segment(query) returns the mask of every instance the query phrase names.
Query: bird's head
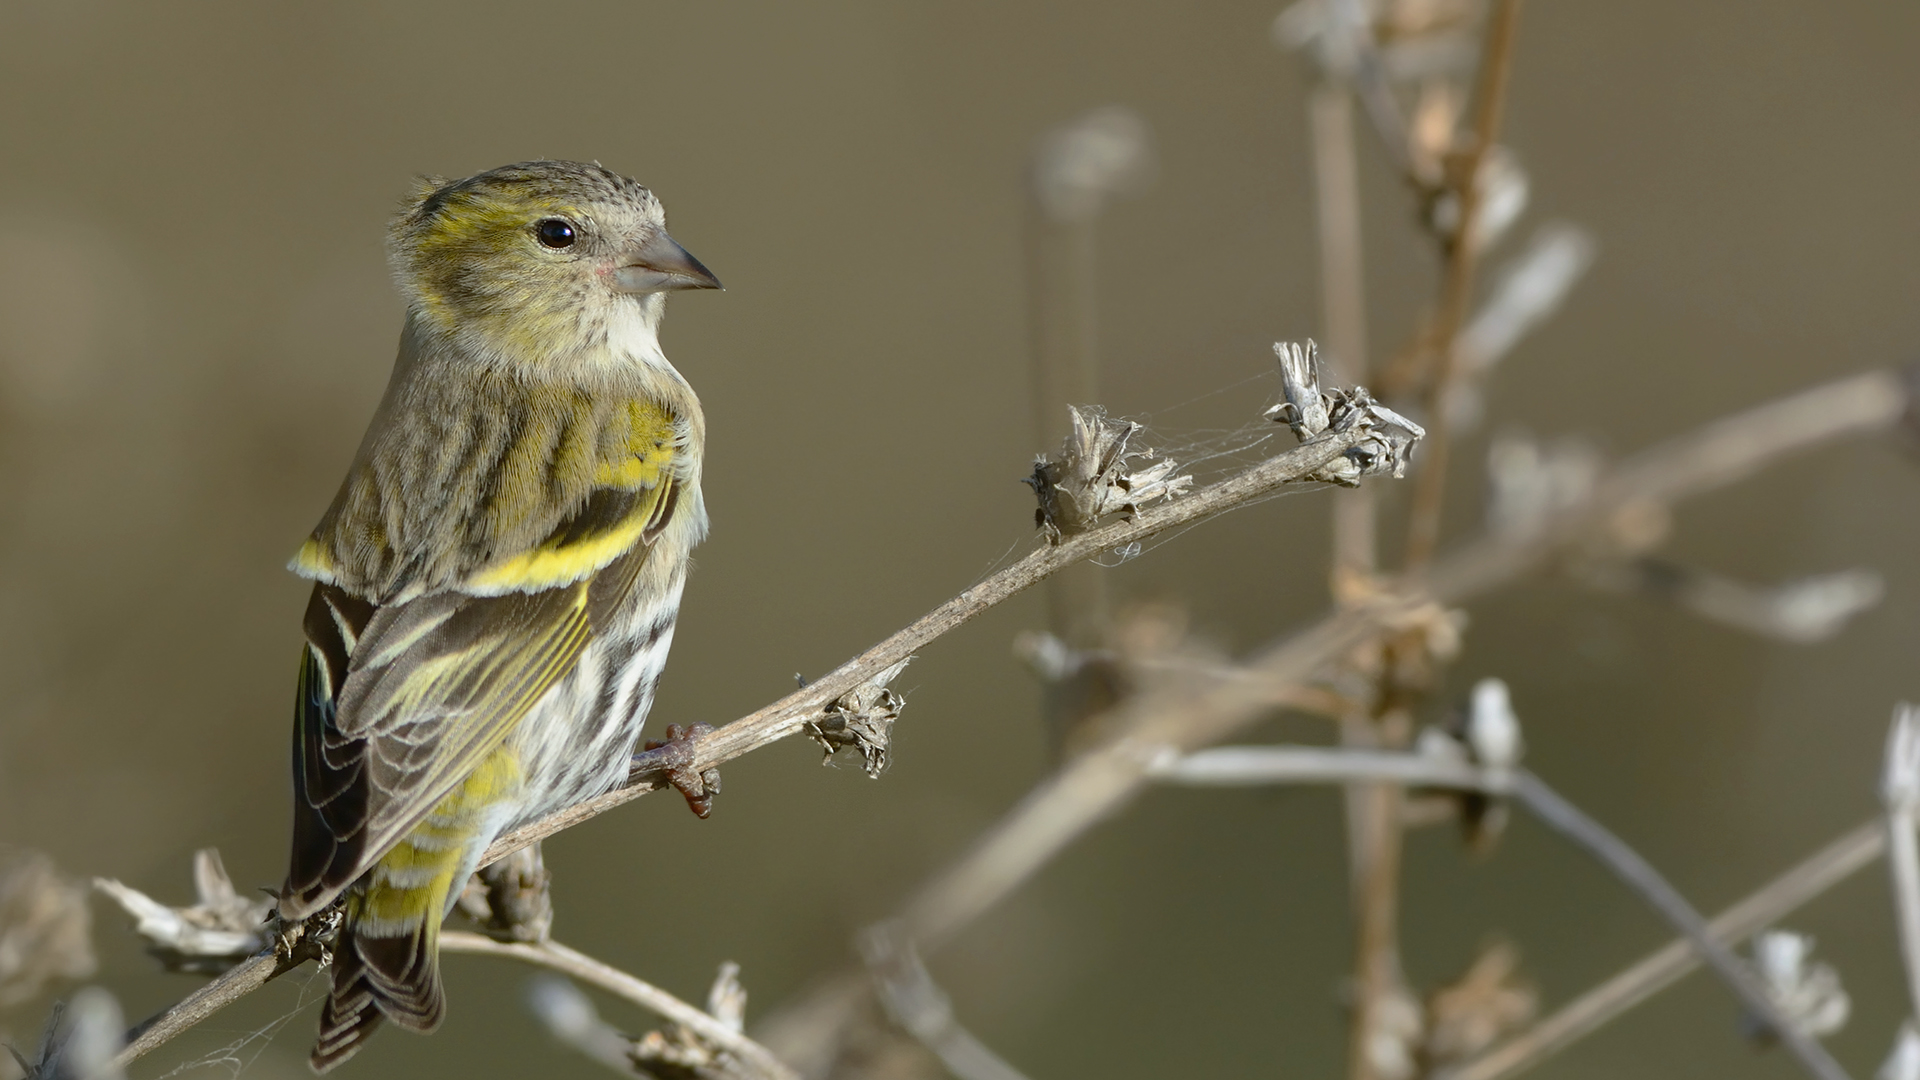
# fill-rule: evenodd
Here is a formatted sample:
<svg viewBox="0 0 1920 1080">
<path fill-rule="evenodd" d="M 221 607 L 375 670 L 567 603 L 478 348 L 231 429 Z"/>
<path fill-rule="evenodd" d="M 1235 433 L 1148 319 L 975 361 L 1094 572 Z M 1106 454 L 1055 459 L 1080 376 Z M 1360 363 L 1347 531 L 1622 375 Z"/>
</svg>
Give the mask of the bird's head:
<svg viewBox="0 0 1920 1080">
<path fill-rule="evenodd" d="M 646 187 L 595 164 L 536 160 L 500 167 L 459 181 L 425 178 L 390 227 L 390 259 L 414 316 L 435 330 L 510 359 L 534 359 L 602 347 L 624 326 L 640 325 L 650 337 L 669 290 L 721 288 L 715 276 L 668 235 L 661 203 Z"/>
</svg>

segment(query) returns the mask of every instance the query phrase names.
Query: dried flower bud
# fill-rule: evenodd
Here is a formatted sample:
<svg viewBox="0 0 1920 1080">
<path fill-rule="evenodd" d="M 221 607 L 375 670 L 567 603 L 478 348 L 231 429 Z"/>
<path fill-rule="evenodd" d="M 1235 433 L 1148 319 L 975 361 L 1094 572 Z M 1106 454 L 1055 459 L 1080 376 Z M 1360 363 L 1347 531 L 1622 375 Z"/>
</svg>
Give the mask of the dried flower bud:
<svg viewBox="0 0 1920 1080">
<path fill-rule="evenodd" d="M 743 1032 L 748 995 L 739 977 L 741 969 L 738 963 L 726 961 L 721 964 L 708 996 L 707 1012 L 732 1031 Z"/>
<path fill-rule="evenodd" d="M 1814 942 L 1810 936 L 1786 931 L 1770 930 L 1756 936 L 1752 945 L 1753 960 L 1764 987 L 1786 1019 L 1812 1038 L 1821 1038 L 1839 1031 L 1850 1015 L 1850 998 L 1841 984 L 1837 971 L 1826 963 L 1812 961 Z M 1750 1017 L 1747 1026 L 1755 1037 L 1768 1038 L 1772 1035 Z"/>
<path fill-rule="evenodd" d="M 25 852 L 0 869 L 0 1009 L 38 997 L 54 981 L 84 978 L 95 970 L 95 961 L 90 942 L 90 919 L 85 886 L 61 874 L 48 856 L 37 852 Z"/>
<path fill-rule="evenodd" d="M 1484 678 L 1474 685 L 1465 724 L 1465 742 L 1477 763 L 1488 769 L 1506 770 L 1517 766 L 1524 750 L 1519 721 L 1512 707 L 1507 683 L 1497 678 Z"/>
<path fill-rule="evenodd" d="M 1455 348 L 1462 373 L 1482 374 L 1493 367 L 1525 335 L 1554 313 L 1593 261 L 1596 244 L 1591 235 L 1579 227 L 1561 222 L 1548 223 L 1537 229 L 1527 249 L 1498 272 L 1492 295 L 1462 330 Z"/>
<path fill-rule="evenodd" d="M 1316 343 L 1310 338 L 1303 348 L 1299 343 L 1275 342 L 1273 348 L 1279 362 L 1285 402 L 1268 411 L 1268 418 L 1288 425 L 1298 439 L 1304 441 L 1326 430 L 1330 422 L 1326 401 L 1320 389 L 1320 371 Z"/>
<path fill-rule="evenodd" d="M 1035 197 L 1046 216 L 1058 222 L 1085 222 L 1098 216 L 1112 196 L 1138 193 L 1151 185 L 1156 169 L 1148 125 L 1136 112 L 1118 105 L 1095 109 L 1041 137 L 1034 152 L 1032 181 Z"/>
<path fill-rule="evenodd" d="M 1495 438 L 1489 450 L 1488 465 L 1491 493 L 1487 514 L 1489 529 L 1502 539 L 1523 540 L 1534 537 L 1555 513 L 1580 503 L 1592 492 L 1603 464 L 1598 453 L 1585 443 L 1564 440 L 1546 446 L 1522 434 L 1508 434 Z"/>
<path fill-rule="evenodd" d="M 1274 350 L 1280 362 L 1284 401 L 1265 412 L 1268 419 L 1288 425 L 1303 442 L 1326 431 L 1344 432 L 1358 428 L 1370 436 L 1304 479 L 1355 487 L 1363 476 L 1378 475 L 1402 477 L 1414 446 L 1426 433 L 1421 426 L 1373 400 L 1365 388 L 1324 390 L 1320 385 L 1316 345 L 1309 339 L 1304 348 L 1294 343 L 1274 343 Z"/>
<path fill-rule="evenodd" d="M 1537 993 L 1519 977 L 1519 952 L 1506 942 L 1483 947 L 1467 971 L 1456 981 L 1434 991 L 1427 1000 L 1427 1031 L 1422 1058 L 1429 1069 L 1461 1062 L 1478 1055 L 1503 1036 L 1529 1023 L 1537 1010 Z"/>
<path fill-rule="evenodd" d="M 835 700 L 820 719 L 808 722 L 804 730 L 826 751 L 822 764 L 830 764 L 835 753 L 844 747 L 853 747 L 861 755 L 867 775 L 876 779 L 885 769 L 889 758 L 891 732 L 905 701 L 903 696 L 888 688 L 888 684 L 902 672 L 913 657 L 909 657 L 877 674 L 871 679 Z"/>
<path fill-rule="evenodd" d="M 273 908 L 272 898 L 251 899 L 237 895 L 216 848 L 198 850 L 193 858 L 197 903 L 186 907 L 169 907 L 114 879 L 95 879 L 94 887 L 111 898 L 135 919 L 135 932 L 148 941 L 148 952 L 160 959 L 168 970 L 201 973 L 219 973 L 264 950 L 270 942 L 266 922 Z"/>
<path fill-rule="evenodd" d="M 550 933 L 553 917 L 550 887 L 552 875 L 545 867 L 540 843 L 535 843 L 482 868 L 470 877 L 459 900 L 459 910 L 479 923 L 496 940 L 515 942 L 538 942 L 546 940 Z"/>
<path fill-rule="evenodd" d="M 1511 151 L 1504 146 L 1493 146 L 1481 157 L 1476 182 L 1480 199 L 1471 243 L 1476 250 L 1484 251 L 1494 245 L 1526 208 L 1530 191 L 1530 179 Z M 1458 191 L 1450 186 L 1440 192 L 1429 207 L 1428 218 L 1430 226 L 1443 236 L 1456 238 L 1462 226 L 1461 198 Z"/>
<path fill-rule="evenodd" d="M 1033 474 L 1024 481 L 1033 487 L 1039 502 L 1035 520 L 1053 543 L 1091 528 L 1110 513 L 1132 514 L 1154 501 L 1173 498 L 1186 492 L 1193 482 L 1191 475 L 1174 475 L 1178 467 L 1170 458 L 1133 472 L 1131 458 L 1153 459 L 1153 449 L 1131 450 L 1128 443 L 1143 428 L 1135 422 L 1108 419 L 1098 407 L 1070 407 L 1072 430 L 1063 443 L 1060 460 L 1037 458 Z"/>
</svg>

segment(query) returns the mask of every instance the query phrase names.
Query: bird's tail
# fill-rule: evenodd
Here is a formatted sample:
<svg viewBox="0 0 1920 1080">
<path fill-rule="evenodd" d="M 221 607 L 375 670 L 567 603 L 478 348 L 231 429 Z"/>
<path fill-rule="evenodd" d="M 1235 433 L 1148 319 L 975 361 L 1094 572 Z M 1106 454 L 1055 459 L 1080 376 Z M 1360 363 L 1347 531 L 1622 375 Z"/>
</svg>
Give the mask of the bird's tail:
<svg viewBox="0 0 1920 1080">
<path fill-rule="evenodd" d="M 354 1054 L 385 1018 L 417 1032 L 430 1032 L 439 1025 L 445 1009 L 438 962 L 438 937 L 452 884 L 460 868 L 460 845 L 438 850 L 421 850 L 429 838 L 416 836 L 400 844 L 370 872 L 363 888 L 349 898 L 334 948 L 332 987 L 321 1016 L 319 1036 L 309 1058 L 315 1072 L 326 1072 Z"/>
</svg>

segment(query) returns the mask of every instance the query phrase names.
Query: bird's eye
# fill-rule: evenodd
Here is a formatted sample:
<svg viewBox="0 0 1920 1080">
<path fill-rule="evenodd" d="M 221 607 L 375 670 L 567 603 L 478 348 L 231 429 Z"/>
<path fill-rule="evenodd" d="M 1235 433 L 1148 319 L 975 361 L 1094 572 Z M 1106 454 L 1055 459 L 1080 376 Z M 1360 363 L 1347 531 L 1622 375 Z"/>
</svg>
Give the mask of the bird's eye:
<svg viewBox="0 0 1920 1080">
<path fill-rule="evenodd" d="M 560 218 L 549 218 L 538 221 L 535 226 L 535 233 L 540 243 L 549 248 L 562 249 L 570 246 L 576 241 L 576 232 L 572 223 Z"/>
</svg>

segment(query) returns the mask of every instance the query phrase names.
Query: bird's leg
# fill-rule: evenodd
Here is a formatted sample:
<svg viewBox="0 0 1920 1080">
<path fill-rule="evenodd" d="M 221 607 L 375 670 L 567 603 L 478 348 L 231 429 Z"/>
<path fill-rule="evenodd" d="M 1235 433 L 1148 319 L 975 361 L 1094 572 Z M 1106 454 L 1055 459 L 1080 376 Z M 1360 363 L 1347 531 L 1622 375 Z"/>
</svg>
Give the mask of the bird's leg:
<svg viewBox="0 0 1920 1080">
<path fill-rule="evenodd" d="M 669 725 L 664 730 L 665 739 L 645 741 L 641 752 L 631 757 L 629 777 L 658 772 L 684 797 L 690 809 L 701 819 L 710 814 L 713 797 L 720 792 L 720 777 L 717 767 L 698 772 L 693 769 L 697 740 L 713 732 L 713 727 L 703 722 L 687 726 Z"/>
</svg>

